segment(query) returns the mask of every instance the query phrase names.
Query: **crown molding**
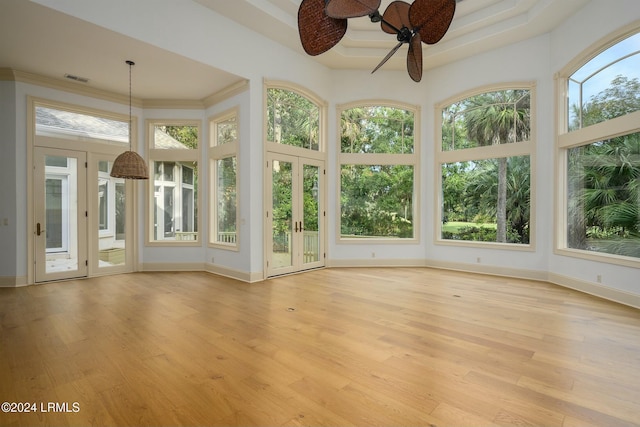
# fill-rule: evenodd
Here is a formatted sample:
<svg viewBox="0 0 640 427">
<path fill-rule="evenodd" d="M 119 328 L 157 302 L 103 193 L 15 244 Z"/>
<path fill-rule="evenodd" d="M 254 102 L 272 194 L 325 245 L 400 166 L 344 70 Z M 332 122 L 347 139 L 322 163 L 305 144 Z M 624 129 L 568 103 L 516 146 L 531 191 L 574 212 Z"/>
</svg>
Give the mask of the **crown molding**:
<svg viewBox="0 0 640 427">
<path fill-rule="evenodd" d="M 123 95 L 91 87 L 84 86 L 80 83 L 69 82 L 54 78 L 8 68 L 0 68 L 0 80 L 20 82 L 54 89 L 113 102 L 124 104 L 128 104 L 129 100 L 128 95 Z M 141 106 L 143 103 L 138 100 L 132 99 L 134 105 Z"/>
<path fill-rule="evenodd" d="M 119 94 L 91 87 L 82 86 L 82 83 L 69 82 L 54 78 L 8 68 L 0 68 L 0 81 L 11 81 L 18 82 L 40 86 L 117 103 L 128 105 L 129 101 L 128 95 Z M 142 99 L 132 98 L 132 104 L 137 107 L 141 108 L 156 109 L 204 109 L 214 105 L 222 101 L 245 91 L 249 89 L 249 80 L 244 80 L 227 87 L 218 92 L 205 97 L 199 100 L 177 99 Z"/>
<path fill-rule="evenodd" d="M 249 90 L 249 80 L 243 80 L 226 87 L 216 93 L 203 98 L 203 103 L 206 108 L 210 107 L 227 99 Z"/>
</svg>

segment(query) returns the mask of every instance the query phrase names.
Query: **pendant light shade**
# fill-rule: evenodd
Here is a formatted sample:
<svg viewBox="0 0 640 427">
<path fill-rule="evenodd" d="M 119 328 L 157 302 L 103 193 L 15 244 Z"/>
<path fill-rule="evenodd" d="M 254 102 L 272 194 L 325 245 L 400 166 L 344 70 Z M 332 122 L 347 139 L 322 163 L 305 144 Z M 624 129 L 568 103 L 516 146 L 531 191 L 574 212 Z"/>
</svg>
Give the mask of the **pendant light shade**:
<svg viewBox="0 0 640 427">
<path fill-rule="evenodd" d="M 132 110 L 131 69 L 135 62 L 128 60 L 126 62 L 129 66 L 129 150 L 124 152 L 117 157 L 114 162 L 110 174 L 110 176 L 117 178 L 132 179 L 149 179 L 149 174 L 147 166 L 143 158 L 132 149 Z"/>
<path fill-rule="evenodd" d="M 129 150 L 124 152 L 117 157 L 114 162 L 111 171 L 110 176 L 117 178 L 132 179 L 148 179 L 149 175 L 147 166 L 143 158 L 134 151 Z"/>
</svg>

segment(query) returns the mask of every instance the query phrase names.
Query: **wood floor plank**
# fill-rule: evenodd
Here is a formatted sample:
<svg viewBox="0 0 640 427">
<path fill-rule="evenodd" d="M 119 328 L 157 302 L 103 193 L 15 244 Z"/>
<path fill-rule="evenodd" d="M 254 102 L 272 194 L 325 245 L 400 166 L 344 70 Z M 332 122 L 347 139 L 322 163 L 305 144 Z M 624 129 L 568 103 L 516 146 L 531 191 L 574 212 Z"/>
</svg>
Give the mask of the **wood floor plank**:
<svg viewBox="0 0 640 427">
<path fill-rule="evenodd" d="M 421 268 L 329 268 L 250 284 L 201 272 L 140 273 L 61 282 L 15 289 L 0 288 L 0 400 L 9 402 L 78 403 L 81 411 L 39 411 L 35 413 L 0 412 L 0 426 L 156 425 L 383 426 L 395 425 L 448 426 L 640 426 L 640 311 L 544 282 Z"/>
</svg>

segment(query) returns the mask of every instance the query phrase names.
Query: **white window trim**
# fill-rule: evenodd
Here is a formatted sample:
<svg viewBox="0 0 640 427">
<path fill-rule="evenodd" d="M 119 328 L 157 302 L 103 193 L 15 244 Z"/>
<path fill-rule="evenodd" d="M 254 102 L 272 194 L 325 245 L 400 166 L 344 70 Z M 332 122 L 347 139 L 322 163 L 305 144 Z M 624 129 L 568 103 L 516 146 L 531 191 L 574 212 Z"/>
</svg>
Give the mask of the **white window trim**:
<svg viewBox="0 0 640 427">
<path fill-rule="evenodd" d="M 640 31 L 640 21 L 626 26 L 594 43 L 571 60 L 555 77 L 556 109 L 557 107 L 555 165 L 555 195 L 556 207 L 554 211 L 554 254 L 592 261 L 602 262 L 640 269 L 640 259 L 604 253 L 571 248 L 567 248 L 567 169 L 566 169 L 568 150 L 572 148 L 587 145 L 597 141 L 607 140 L 622 135 L 640 132 L 640 111 L 635 112 L 606 121 L 568 132 L 568 93 L 567 82 L 570 76 L 581 67 L 603 51 Z"/>
<path fill-rule="evenodd" d="M 519 251 L 532 252 L 536 250 L 536 172 L 537 168 L 536 153 L 537 129 L 536 82 L 510 82 L 500 84 L 484 86 L 453 96 L 437 104 L 435 108 L 434 180 L 435 184 L 434 200 L 434 221 L 433 228 L 434 244 L 446 246 L 503 249 Z M 486 242 L 442 239 L 442 214 L 441 210 L 442 202 L 442 164 L 475 160 L 493 159 L 517 156 L 530 156 L 530 205 L 529 244 L 516 243 Z M 513 143 L 457 150 L 442 151 L 442 110 L 455 102 L 485 93 L 507 90 L 517 90 L 520 89 L 528 89 L 530 93 L 530 140 Z"/>
<path fill-rule="evenodd" d="M 210 186 L 209 219 L 209 226 L 208 247 L 222 249 L 236 252 L 240 250 L 240 239 L 241 235 L 240 224 L 240 160 L 239 152 L 240 128 L 240 110 L 238 106 L 208 119 L 209 127 L 209 137 L 210 139 L 208 149 Z M 236 232 L 235 243 L 226 243 L 217 241 L 217 218 L 218 214 L 217 191 L 217 161 L 232 157 L 236 158 Z M 218 145 L 217 142 L 217 124 L 226 121 L 235 116 L 236 124 L 236 140 Z"/>
<path fill-rule="evenodd" d="M 370 99 L 341 104 L 336 106 L 336 207 L 336 226 L 335 231 L 336 243 L 342 245 L 384 244 L 389 245 L 414 245 L 420 242 L 420 217 L 419 213 L 421 196 L 420 144 L 421 146 L 420 128 L 421 106 L 408 104 L 386 99 Z M 343 164 L 356 165 L 404 165 L 413 166 L 414 175 L 412 208 L 413 228 L 413 238 L 385 237 L 343 238 L 341 231 L 341 170 Z M 402 154 L 342 153 L 341 148 L 341 116 L 343 111 L 359 107 L 371 107 L 379 106 L 399 109 L 412 112 L 414 116 L 414 132 L 413 136 L 414 142 L 413 153 Z"/>
<path fill-rule="evenodd" d="M 201 202 L 202 196 L 201 185 L 196 199 L 194 200 L 195 208 L 199 212 L 198 219 L 193 224 L 197 226 L 198 234 L 195 240 L 153 240 L 155 187 L 156 183 L 154 172 L 154 162 L 196 162 L 198 166 L 198 173 L 193 176 L 200 184 L 202 167 L 201 157 L 202 131 L 202 122 L 197 120 L 147 119 L 145 124 L 148 152 L 150 178 L 147 184 L 147 193 L 145 235 L 145 246 L 173 246 L 178 247 L 185 246 L 189 247 L 202 245 L 202 235 Z M 195 126 L 198 130 L 198 141 L 196 149 L 160 149 L 154 148 L 155 126 L 159 125 L 178 126 Z M 180 188 L 181 176 L 176 181 L 176 188 Z"/>
</svg>

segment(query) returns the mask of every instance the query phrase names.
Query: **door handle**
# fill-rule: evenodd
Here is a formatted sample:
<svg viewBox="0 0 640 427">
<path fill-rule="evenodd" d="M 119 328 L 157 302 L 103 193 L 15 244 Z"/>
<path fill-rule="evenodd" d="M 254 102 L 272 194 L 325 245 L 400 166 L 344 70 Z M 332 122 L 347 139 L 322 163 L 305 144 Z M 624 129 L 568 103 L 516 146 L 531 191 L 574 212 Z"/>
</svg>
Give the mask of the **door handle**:
<svg viewBox="0 0 640 427">
<path fill-rule="evenodd" d="M 300 223 L 299 230 L 301 233 L 303 230 L 303 223 L 302 221 L 298 222 Z"/>
<path fill-rule="evenodd" d="M 294 230 L 297 234 L 298 231 L 298 223 L 299 222 L 295 221 L 295 225 Z"/>
<path fill-rule="evenodd" d="M 39 223 L 37 223 L 36 228 L 36 235 L 39 236 L 43 233 L 46 231 L 43 229 L 41 229 L 41 224 Z"/>
</svg>

